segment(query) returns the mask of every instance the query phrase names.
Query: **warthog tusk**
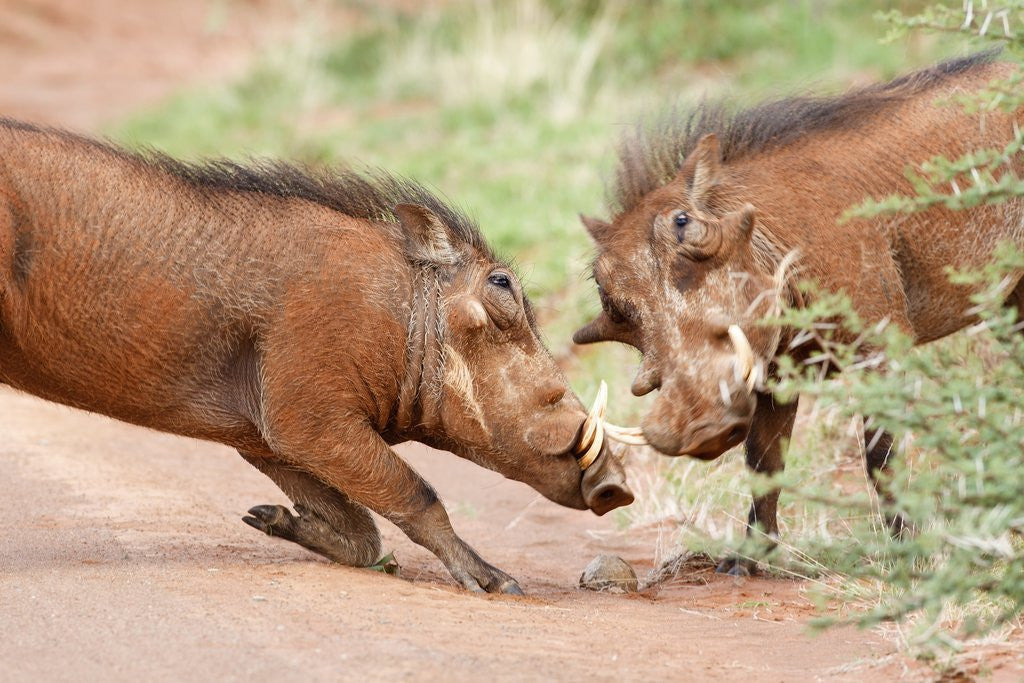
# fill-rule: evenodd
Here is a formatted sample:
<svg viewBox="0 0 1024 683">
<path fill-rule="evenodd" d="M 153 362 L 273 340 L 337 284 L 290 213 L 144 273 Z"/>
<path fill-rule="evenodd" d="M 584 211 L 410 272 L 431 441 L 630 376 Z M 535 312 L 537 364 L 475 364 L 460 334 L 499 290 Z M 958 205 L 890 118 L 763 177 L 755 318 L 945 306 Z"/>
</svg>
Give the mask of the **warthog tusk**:
<svg viewBox="0 0 1024 683">
<path fill-rule="evenodd" d="M 773 276 L 773 281 L 776 295 L 773 315 L 778 316 L 782 314 L 783 293 L 785 286 L 788 272 L 799 256 L 799 251 L 795 249 L 788 252 L 781 260 Z"/>
<path fill-rule="evenodd" d="M 582 471 L 586 470 L 597 459 L 606 437 L 624 443 L 634 445 L 646 445 L 647 441 L 643 436 L 641 428 L 636 427 L 628 428 L 615 425 L 604 421 L 607 404 L 607 384 L 602 379 L 597 395 L 584 423 L 580 440 L 575 450 L 578 463 Z"/>
<path fill-rule="evenodd" d="M 614 440 L 623 443 L 642 446 L 647 445 L 647 441 L 643 434 L 642 429 L 638 427 L 622 427 L 604 421 L 604 428 L 607 435 Z"/>
<path fill-rule="evenodd" d="M 736 368 L 738 379 L 744 382 L 749 392 L 753 390 L 759 379 L 759 371 L 752 348 L 745 334 L 738 325 L 733 324 L 728 327 L 728 335 L 736 351 L 738 364 Z"/>
</svg>

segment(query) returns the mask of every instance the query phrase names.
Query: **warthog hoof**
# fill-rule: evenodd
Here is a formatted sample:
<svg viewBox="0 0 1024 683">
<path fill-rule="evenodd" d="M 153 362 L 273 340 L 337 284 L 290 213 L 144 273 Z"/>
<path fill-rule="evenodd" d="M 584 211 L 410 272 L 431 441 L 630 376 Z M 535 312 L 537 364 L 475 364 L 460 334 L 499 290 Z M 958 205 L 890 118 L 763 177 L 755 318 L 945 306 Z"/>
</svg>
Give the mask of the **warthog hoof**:
<svg viewBox="0 0 1024 683">
<path fill-rule="evenodd" d="M 472 592 L 479 593 L 496 593 L 512 595 L 526 595 L 514 579 L 501 571 L 485 563 L 481 570 L 474 573 L 483 575 L 478 577 L 466 570 L 453 570 L 452 574 L 462 587 Z"/>
<path fill-rule="evenodd" d="M 901 541 L 908 540 L 914 536 L 916 532 L 913 526 L 899 513 L 885 513 L 885 520 L 890 533 L 891 538 L 896 541 Z"/>
<path fill-rule="evenodd" d="M 259 505 L 250 509 L 248 515 L 241 518 L 245 523 L 270 536 L 290 541 L 340 564 L 359 567 L 365 567 L 373 564 L 379 553 L 379 542 L 375 528 L 372 534 L 358 534 L 337 529 L 321 516 L 300 504 L 295 504 L 296 515 L 282 505 Z"/>
<path fill-rule="evenodd" d="M 269 536 L 279 537 L 288 540 L 295 541 L 297 527 L 301 522 L 301 518 L 294 515 L 286 507 L 279 505 L 258 505 L 248 511 L 249 515 L 242 517 L 243 522 L 263 532 Z"/>
<path fill-rule="evenodd" d="M 757 573 L 757 563 L 749 559 L 734 557 L 727 557 L 720 562 L 716 568 L 716 573 L 720 573 L 740 577 L 745 577 L 753 575 Z"/>
</svg>

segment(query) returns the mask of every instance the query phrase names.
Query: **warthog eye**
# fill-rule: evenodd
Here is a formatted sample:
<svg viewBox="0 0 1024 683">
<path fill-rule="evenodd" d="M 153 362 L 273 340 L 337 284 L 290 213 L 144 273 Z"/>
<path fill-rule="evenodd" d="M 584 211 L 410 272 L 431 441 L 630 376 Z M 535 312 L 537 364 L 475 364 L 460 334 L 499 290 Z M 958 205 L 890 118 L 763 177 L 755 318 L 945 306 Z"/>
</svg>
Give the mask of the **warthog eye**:
<svg viewBox="0 0 1024 683">
<path fill-rule="evenodd" d="M 489 275 L 488 282 L 503 289 L 511 290 L 511 280 L 507 275 L 500 273 Z"/>
<path fill-rule="evenodd" d="M 680 212 L 675 215 L 673 220 L 677 235 L 677 238 L 681 241 L 683 240 L 685 227 L 688 225 L 690 219 L 686 212 Z"/>
</svg>

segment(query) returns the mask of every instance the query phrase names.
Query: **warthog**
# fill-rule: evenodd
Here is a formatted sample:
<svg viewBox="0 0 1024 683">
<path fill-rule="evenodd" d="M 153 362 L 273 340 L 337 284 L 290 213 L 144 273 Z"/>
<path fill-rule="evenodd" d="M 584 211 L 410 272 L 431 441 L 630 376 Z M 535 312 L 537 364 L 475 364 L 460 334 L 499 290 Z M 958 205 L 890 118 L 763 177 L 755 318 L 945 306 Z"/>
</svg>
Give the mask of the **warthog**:
<svg viewBox="0 0 1024 683">
<path fill-rule="evenodd" d="M 913 191 L 903 169 L 937 155 L 955 158 L 977 148 L 1002 148 L 1013 138 L 1016 116 L 994 111 L 978 117 L 936 100 L 976 90 L 1011 71 L 988 53 L 946 62 L 892 81 L 829 97 L 794 97 L 732 112 L 721 105 L 705 103 L 686 115 L 673 114 L 654 126 L 643 126 L 624 140 L 611 201 L 613 220 L 582 219 L 598 248 L 593 270 L 604 312 L 574 336 L 579 344 L 613 339 L 636 347 L 644 356 L 631 391 L 638 396 L 661 390 L 641 428 L 649 443 L 662 453 L 712 459 L 745 439 L 747 465 L 759 472 L 772 474 L 783 468 L 783 444 L 790 438 L 798 403 L 780 404 L 770 394 L 753 390 L 759 368 L 784 351 L 804 358 L 814 350 L 805 345 L 789 349 L 797 330 L 760 328 L 754 323 L 781 298 L 793 306 L 804 304 L 794 283 L 806 277 L 826 291 L 845 291 L 863 320 L 896 324 L 920 344 L 946 336 L 970 324 L 970 288 L 950 284 L 945 267 L 974 268 L 985 264 L 1000 241 L 1024 242 L 1021 201 L 953 213 L 940 205 L 916 215 L 839 221 L 846 210 L 866 198 Z M 893 439 L 865 422 L 866 466 L 873 479 L 886 467 Z M 748 534 L 755 525 L 774 537 L 778 491 L 755 497 L 748 519 Z M 752 564 L 728 559 L 719 569 L 742 575 Z M 1009 300 L 1016 305 L 1024 299 L 1024 286 L 1017 285 Z M 904 522 L 892 513 L 889 524 L 897 534 Z"/>
<path fill-rule="evenodd" d="M 294 503 L 297 516 L 282 506 L 255 506 L 245 521 L 272 536 L 288 539 L 340 563 L 366 567 L 380 556 L 379 534 L 369 510 L 379 513 L 437 556 L 461 585 L 473 591 L 521 593 L 513 578 L 482 560 L 454 531 L 433 489 L 392 450 L 391 445 L 411 439 L 447 450 L 530 485 L 558 504 L 602 513 L 632 501 L 620 467 L 605 448 L 584 475 L 573 453 L 586 413 L 539 339 L 531 307 L 513 270 L 491 252 L 475 225 L 419 185 L 381 172 L 313 171 L 281 163 L 236 164 L 227 160 L 188 165 L 157 154 L 136 154 L 66 133 L 0 119 L 0 382 L 38 396 L 150 428 L 227 444 L 275 482 Z"/>
</svg>

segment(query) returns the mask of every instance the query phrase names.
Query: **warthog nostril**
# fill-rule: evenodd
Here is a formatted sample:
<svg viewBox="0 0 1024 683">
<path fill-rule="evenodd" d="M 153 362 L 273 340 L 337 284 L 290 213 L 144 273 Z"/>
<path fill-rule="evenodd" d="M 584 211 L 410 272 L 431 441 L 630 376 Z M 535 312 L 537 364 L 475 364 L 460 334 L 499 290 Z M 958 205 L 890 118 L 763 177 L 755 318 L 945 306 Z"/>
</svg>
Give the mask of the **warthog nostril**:
<svg viewBox="0 0 1024 683">
<path fill-rule="evenodd" d="M 706 459 L 716 458 L 730 448 L 742 442 L 747 435 L 749 426 L 746 421 L 730 419 L 722 422 L 703 422 L 693 427 L 688 435 L 689 441 L 688 445 L 682 445 L 678 452 L 669 454 L 684 454 Z"/>
</svg>

